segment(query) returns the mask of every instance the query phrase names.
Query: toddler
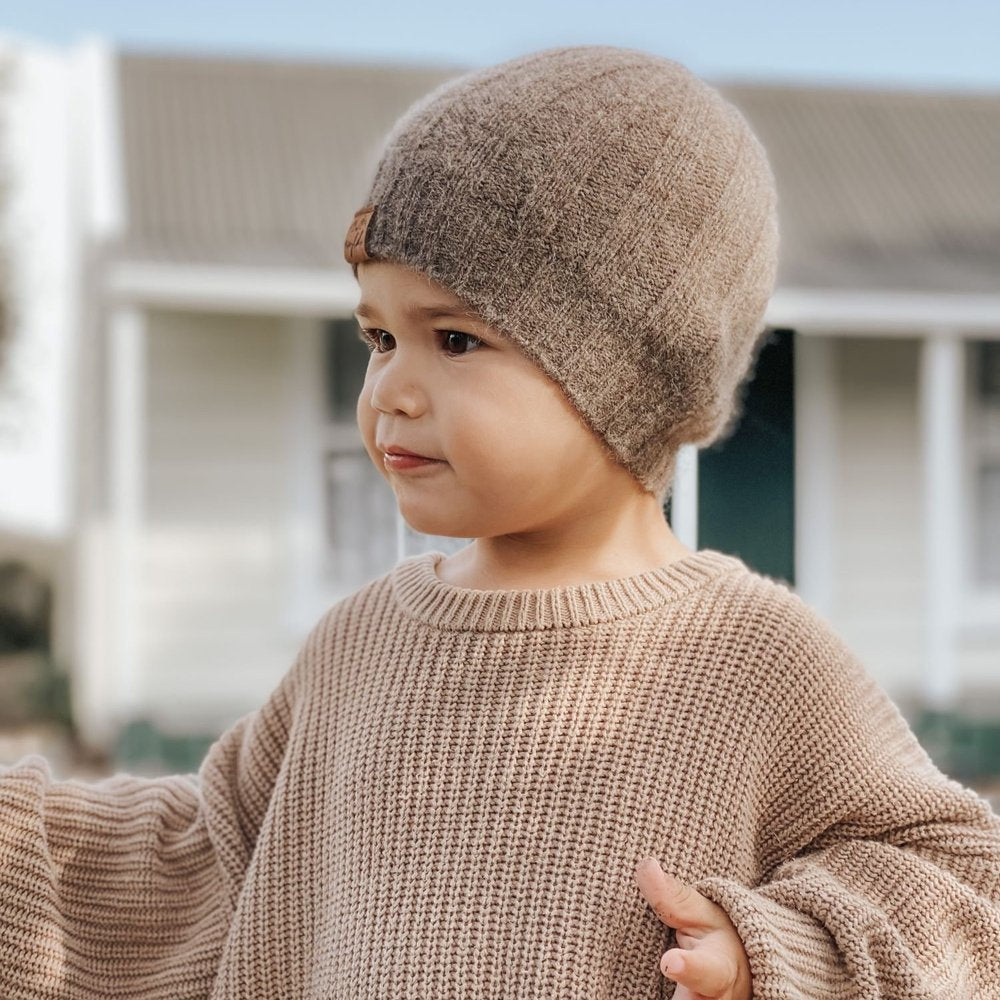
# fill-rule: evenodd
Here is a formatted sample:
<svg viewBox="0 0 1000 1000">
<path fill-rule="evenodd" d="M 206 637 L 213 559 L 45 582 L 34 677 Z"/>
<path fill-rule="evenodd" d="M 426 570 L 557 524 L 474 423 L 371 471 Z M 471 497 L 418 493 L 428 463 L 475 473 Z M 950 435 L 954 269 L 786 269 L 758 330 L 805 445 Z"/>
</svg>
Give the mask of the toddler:
<svg viewBox="0 0 1000 1000">
<path fill-rule="evenodd" d="M 680 445 L 720 440 L 736 425 L 775 279 L 778 235 L 774 181 L 763 149 L 739 112 L 681 64 L 640 50 L 593 45 L 545 49 L 451 79 L 415 103 L 385 137 L 369 189 L 348 230 L 344 251 L 360 286 L 359 331 L 372 353 L 356 411 L 364 445 L 414 530 L 472 540 L 458 552 L 413 555 L 328 609 L 269 698 L 215 741 L 196 775 L 55 781 L 44 758 L 32 754 L 0 774 L 0 995 L 9 1000 L 109 998 L 370 1000 L 398 994 L 421 1000 L 655 1000 L 984 999 L 1000 997 L 1000 820 L 982 798 L 936 769 L 894 704 L 828 623 L 785 585 L 714 549 L 690 550 L 674 537 L 662 514 Z"/>
</svg>

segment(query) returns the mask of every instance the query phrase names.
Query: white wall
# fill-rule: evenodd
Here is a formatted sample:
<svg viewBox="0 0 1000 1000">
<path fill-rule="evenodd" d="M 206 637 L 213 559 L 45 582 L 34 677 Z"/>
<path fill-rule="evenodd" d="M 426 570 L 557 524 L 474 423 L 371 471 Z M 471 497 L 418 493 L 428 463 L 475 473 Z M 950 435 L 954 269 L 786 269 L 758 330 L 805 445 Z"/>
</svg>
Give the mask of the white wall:
<svg viewBox="0 0 1000 1000">
<path fill-rule="evenodd" d="M 10 338 L 0 365 L 0 532 L 54 541 L 62 540 L 71 527 L 73 464 L 72 431 L 76 322 L 75 284 L 78 279 L 76 208 L 79 161 L 73 143 L 74 65 L 59 51 L 9 38 L 0 38 L 0 242 L 5 276 L 2 284 Z"/>
<path fill-rule="evenodd" d="M 257 706 L 291 663 L 302 637 L 285 626 L 290 589 L 290 474 L 288 380 L 294 326 L 283 320 L 263 317 L 153 312 L 148 321 L 145 508 L 139 559 L 139 676 L 151 714 L 167 727 L 178 720 L 211 728 Z"/>
</svg>

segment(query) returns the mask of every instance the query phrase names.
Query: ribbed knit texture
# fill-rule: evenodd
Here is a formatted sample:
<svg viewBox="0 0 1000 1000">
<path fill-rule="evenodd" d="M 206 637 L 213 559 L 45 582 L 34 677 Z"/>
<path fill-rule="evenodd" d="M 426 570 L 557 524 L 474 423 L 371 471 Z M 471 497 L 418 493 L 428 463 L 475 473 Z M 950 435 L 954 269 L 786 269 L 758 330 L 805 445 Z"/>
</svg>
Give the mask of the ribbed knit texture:
<svg viewBox="0 0 1000 1000">
<path fill-rule="evenodd" d="M 209 750 L 197 776 L 55 781 L 44 759 L 34 754 L 0 772 L 0 995 L 6 1000 L 122 998 L 373 1000 L 398 995 L 426 1000 L 642 1000 L 674 994 L 657 961 L 674 939 L 637 890 L 633 869 L 646 854 L 726 908 L 746 946 L 757 1000 L 995 1000 L 1000 994 L 1000 821 L 983 798 L 935 769 L 896 708 L 824 619 L 786 587 L 716 550 L 702 550 L 661 568 L 619 580 L 524 592 L 469 590 L 445 583 L 434 572 L 441 553 L 412 556 L 327 611 L 266 703 L 231 727 Z"/>
<path fill-rule="evenodd" d="M 765 308 L 775 285 L 778 257 L 777 191 L 766 152 L 744 117 L 721 93 L 676 61 L 640 49 L 582 44 L 533 52 L 450 79 L 413 103 L 385 136 L 369 189 L 346 232 L 344 257 L 354 266 L 366 259 L 391 259 L 425 274 L 468 302 L 489 325 L 506 334 L 555 381 L 609 454 L 659 499 L 669 495 L 679 445 L 690 442 L 705 446 L 729 436 L 743 414 L 741 390 L 763 345 Z"/>
</svg>

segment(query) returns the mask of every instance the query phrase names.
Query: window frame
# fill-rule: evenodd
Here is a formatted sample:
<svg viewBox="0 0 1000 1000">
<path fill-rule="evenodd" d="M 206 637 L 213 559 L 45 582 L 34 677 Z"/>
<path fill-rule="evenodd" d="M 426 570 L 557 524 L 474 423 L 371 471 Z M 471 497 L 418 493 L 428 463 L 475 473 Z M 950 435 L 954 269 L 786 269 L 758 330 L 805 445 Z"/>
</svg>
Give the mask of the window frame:
<svg viewBox="0 0 1000 1000">
<path fill-rule="evenodd" d="M 981 391 L 981 360 L 983 355 L 979 345 L 985 342 L 996 343 L 1000 351 L 1000 336 L 977 336 L 964 339 L 965 358 L 964 431 L 962 500 L 961 591 L 958 607 L 958 625 L 967 636 L 972 633 L 989 640 L 1000 636 L 1000 581 L 992 583 L 979 580 L 974 572 L 977 548 L 982 542 L 985 515 L 978 503 L 980 470 L 985 462 L 1000 462 L 1000 396 L 995 408 L 987 404 Z M 988 423 L 996 423 L 996 431 L 989 433 Z"/>
</svg>

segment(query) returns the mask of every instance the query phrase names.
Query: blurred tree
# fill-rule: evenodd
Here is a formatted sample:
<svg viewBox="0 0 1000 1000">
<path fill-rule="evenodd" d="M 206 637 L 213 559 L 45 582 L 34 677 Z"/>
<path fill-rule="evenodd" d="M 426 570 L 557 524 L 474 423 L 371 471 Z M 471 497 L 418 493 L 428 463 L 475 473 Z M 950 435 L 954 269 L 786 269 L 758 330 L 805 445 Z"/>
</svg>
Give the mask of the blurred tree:
<svg viewBox="0 0 1000 1000">
<path fill-rule="evenodd" d="M 47 650 L 49 646 L 49 632 L 52 598 L 50 585 L 33 569 L 21 561 L 10 559 L 0 562 L 0 654 L 35 649 Z"/>
</svg>

